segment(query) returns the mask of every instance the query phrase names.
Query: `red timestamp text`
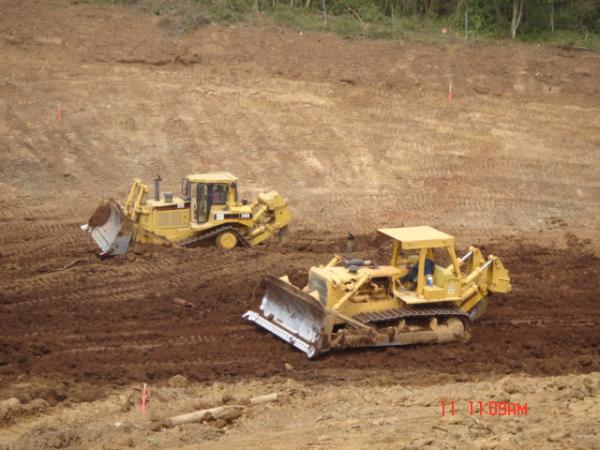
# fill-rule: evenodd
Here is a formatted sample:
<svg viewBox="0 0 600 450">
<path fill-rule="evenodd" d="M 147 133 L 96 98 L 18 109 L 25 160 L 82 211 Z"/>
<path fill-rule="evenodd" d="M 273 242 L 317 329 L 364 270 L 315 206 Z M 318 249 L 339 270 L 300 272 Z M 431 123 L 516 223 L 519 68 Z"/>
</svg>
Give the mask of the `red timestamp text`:
<svg viewBox="0 0 600 450">
<path fill-rule="evenodd" d="M 528 416 L 528 403 L 521 403 L 502 401 L 491 401 L 469 400 L 459 405 L 453 400 L 441 400 L 441 416 L 454 416 L 460 410 L 467 413 L 471 416 Z"/>
</svg>

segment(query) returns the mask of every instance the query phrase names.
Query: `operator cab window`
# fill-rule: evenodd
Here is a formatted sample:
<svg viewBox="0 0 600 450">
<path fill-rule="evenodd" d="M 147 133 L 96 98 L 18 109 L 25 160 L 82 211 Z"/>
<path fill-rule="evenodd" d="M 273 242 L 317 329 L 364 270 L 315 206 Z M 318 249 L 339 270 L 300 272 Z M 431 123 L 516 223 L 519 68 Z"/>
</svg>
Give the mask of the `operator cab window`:
<svg viewBox="0 0 600 450">
<path fill-rule="evenodd" d="M 215 205 L 226 204 L 227 202 L 228 185 L 224 184 L 211 184 L 210 187 L 211 204 Z"/>
</svg>

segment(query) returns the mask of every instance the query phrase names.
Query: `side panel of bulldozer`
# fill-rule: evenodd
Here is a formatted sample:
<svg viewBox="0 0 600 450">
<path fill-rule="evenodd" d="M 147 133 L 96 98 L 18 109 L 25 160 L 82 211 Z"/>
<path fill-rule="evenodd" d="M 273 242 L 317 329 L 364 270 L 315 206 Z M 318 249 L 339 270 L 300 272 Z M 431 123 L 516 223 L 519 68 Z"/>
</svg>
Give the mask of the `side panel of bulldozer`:
<svg viewBox="0 0 600 450">
<path fill-rule="evenodd" d="M 175 242 L 188 238 L 193 235 L 193 231 L 190 226 L 190 211 L 189 207 L 178 208 L 174 205 L 167 205 L 156 207 L 145 207 L 139 217 L 138 222 L 139 233 L 136 233 L 136 242 L 155 244 L 163 244 L 168 241 Z"/>
</svg>

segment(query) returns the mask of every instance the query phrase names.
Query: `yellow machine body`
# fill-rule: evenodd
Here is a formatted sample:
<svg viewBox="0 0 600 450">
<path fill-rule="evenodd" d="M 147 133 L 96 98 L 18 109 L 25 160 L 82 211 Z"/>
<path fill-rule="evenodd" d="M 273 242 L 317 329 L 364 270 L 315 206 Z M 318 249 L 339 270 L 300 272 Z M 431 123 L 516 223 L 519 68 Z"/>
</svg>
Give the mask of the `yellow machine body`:
<svg viewBox="0 0 600 450">
<path fill-rule="evenodd" d="M 421 226 L 377 230 L 395 241 L 389 265 L 382 266 L 360 259 L 345 259 L 336 255 L 327 265 L 310 268 L 307 286 L 301 289 L 292 286 L 286 276 L 279 279 L 269 278 L 260 313 L 249 311 L 243 316 L 286 340 L 312 357 L 332 348 L 361 346 L 402 345 L 424 342 L 447 342 L 464 338 L 467 321 L 477 319 L 484 311 L 488 294 L 511 292 L 510 276 L 499 258 L 492 255 L 485 259 L 478 248 L 473 247 L 460 259 L 456 256 L 453 237 L 431 227 Z M 435 264 L 435 249 L 440 249 L 447 254 L 448 265 Z"/>
<path fill-rule="evenodd" d="M 351 272 L 343 265 L 330 265 L 311 268 L 309 274 L 309 284 L 304 290 L 313 296 L 317 294 L 319 300 L 325 307 L 338 310 L 351 317 L 361 313 L 376 312 L 418 304 L 452 303 L 468 313 L 490 292 L 510 292 L 510 278 L 500 259 L 491 255 L 486 261 L 477 247 L 470 247 L 464 270 L 462 260 L 457 258 L 454 249 L 454 239 L 450 237 L 422 240 L 413 238 L 417 233 L 435 235 L 437 231 L 430 227 L 412 227 L 403 229 L 403 236 L 384 229 L 378 231 L 387 235 L 394 234 L 394 252 L 390 265 L 373 267 L 363 266 Z M 452 263 L 447 267 L 436 264 L 432 276 L 432 283 L 427 285 L 424 271 L 425 259 L 432 248 L 441 248 L 446 249 Z M 402 250 L 416 251 L 419 271 L 415 289 L 404 287 L 399 280 L 408 273 L 409 259 L 398 258 Z M 485 270 L 480 269 L 489 262 Z M 319 289 L 324 284 L 326 289 Z M 344 298 L 351 291 L 351 296 Z"/>
<path fill-rule="evenodd" d="M 149 188 L 138 179 L 135 179 L 123 207 L 112 200 L 100 206 L 93 216 L 101 219 L 95 221 L 91 219 L 84 228 L 91 233 L 104 254 L 124 254 L 123 245 L 116 249 L 114 243 L 118 240 L 118 236 L 129 235 L 131 239 L 138 242 L 154 244 L 168 242 L 178 243 L 184 246 L 193 246 L 212 237 L 221 248 L 230 249 L 238 245 L 253 246 L 284 230 L 291 221 L 291 213 L 286 200 L 275 192 L 260 193 L 252 203 L 239 202 L 238 179 L 233 175 L 226 172 L 187 175 L 182 181 L 182 192 L 178 197 L 168 192 L 160 194 L 159 179 L 155 180 L 155 199 L 148 199 Z M 130 223 L 132 227 L 123 227 L 124 223 Z M 113 213 L 109 214 L 109 208 Z"/>
</svg>

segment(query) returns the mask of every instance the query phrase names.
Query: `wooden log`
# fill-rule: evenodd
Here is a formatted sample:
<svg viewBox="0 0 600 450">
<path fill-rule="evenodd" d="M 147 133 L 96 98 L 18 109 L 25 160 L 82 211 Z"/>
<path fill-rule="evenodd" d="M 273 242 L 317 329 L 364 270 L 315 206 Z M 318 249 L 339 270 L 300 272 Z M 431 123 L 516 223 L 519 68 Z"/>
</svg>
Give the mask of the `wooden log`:
<svg viewBox="0 0 600 450">
<path fill-rule="evenodd" d="M 231 421 L 241 416 L 245 408 L 244 406 L 238 405 L 225 405 L 207 409 L 205 409 L 181 415 L 170 417 L 166 422 L 166 426 L 171 427 L 188 423 L 201 422 L 211 420 L 218 420 Z M 274 393 L 250 398 L 250 405 L 254 406 L 277 401 L 281 399 L 281 394 L 277 393 Z"/>
<path fill-rule="evenodd" d="M 236 405 L 232 406 L 227 405 L 208 409 L 206 409 L 172 417 L 167 420 L 167 425 L 170 427 L 183 424 L 197 422 L 202 422 L 208 420 L 214 420 L 221 419 L 227 421 L 232 420 L 241 416 L 245 407 Z"/>
<path fill-rule="evenodd" d="M 211 411 L 212 418 L 216 420 L 219 419 L 227 421 L 230 421 L 237 418 L 241 416 L 245 408 L 239 405 L 234 405 L 232 406 L 223 406 L 215 408 Z"/>
<path fill-rule="evenodd" d="M 168 419 L 167 424 L 170 427 L 186 423 L 201 422 L 208 419 L 212 417 L 210 410 L 201 410 L 190 413 L 174 416 Z"/>
<path fill-rule="evenodd" d="M 278 401 L 280 397 L 281 396 L 277 393 L 271 393 L 273 394 L 269 394 L 255 397 L 250 399 L 250 402 L 252 406 L 253 406 L 266 403 Z"/>
</svg>

